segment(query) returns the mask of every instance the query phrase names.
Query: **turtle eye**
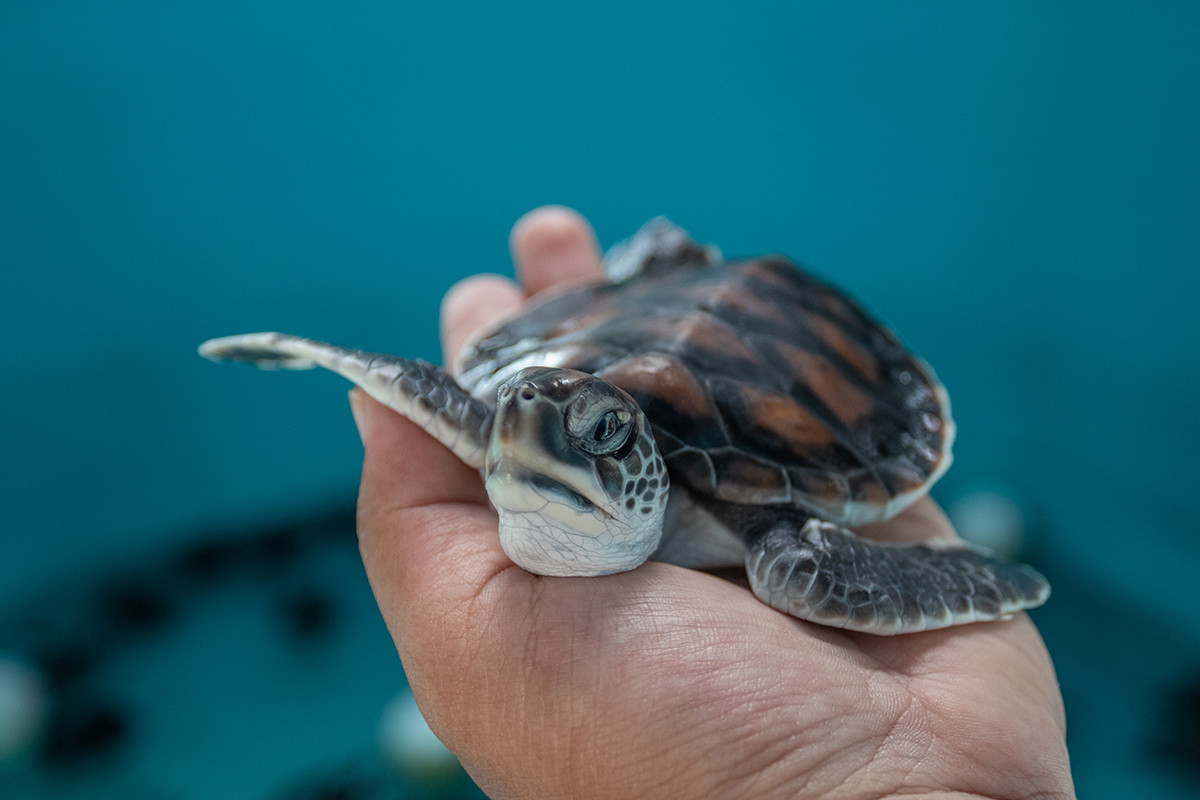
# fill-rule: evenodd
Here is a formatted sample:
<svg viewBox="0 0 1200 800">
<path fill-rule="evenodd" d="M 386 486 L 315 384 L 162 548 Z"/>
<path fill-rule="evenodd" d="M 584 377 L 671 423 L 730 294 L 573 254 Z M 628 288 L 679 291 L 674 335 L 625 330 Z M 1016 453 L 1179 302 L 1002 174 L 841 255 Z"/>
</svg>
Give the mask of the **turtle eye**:
<svg viewBox="0 0 1200 800">
<path fill-rule="evenodd" d="M 592 433 L 593 440 L 597 443 L 603 443 L 616 433 L 618 426 L 617 416 L 615 411 L 610 411 L 603 416 L 596 425 Z"/>
<path fill-rule="evenodd" d="M 598 418 L 579 438 L 579 443 L 582 448 L 593 455 L 605 455 L 614 452 L 622 447 L 628 438 L 631 430 L 632 415 L 622 410 L 609 410 Z"/>
</svg>

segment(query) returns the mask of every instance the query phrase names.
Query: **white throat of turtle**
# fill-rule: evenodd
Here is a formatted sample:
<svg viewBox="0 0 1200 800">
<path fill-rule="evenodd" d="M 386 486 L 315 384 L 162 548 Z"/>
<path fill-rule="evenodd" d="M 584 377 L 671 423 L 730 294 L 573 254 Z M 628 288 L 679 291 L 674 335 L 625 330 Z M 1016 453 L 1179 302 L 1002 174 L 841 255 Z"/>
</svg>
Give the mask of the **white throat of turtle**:
<svg viewBox="0 0 1200 800">
<path fill-rule="evenodd" d="M 500 540 L 505 553 L 519 566 L 536 574 L 556 576 L 597 576 L 633 569 L 648 559 L 660 542 L 669 486 L 667 474 L 648 424 L 628 395 L 592 376 L 568 370 L 536 368 L 523 371 L 499 389 L 497 409 L 485 462 L 486 489 L 499 515 Z M 579 442 L 580 431 L 602 435 L 616 423 L 604 416 L 612 401 L 604 392 L 618 392 L 632 411 L 620 418 L 630 426 L 613 453 L 593 441 Z"/>
</svg>

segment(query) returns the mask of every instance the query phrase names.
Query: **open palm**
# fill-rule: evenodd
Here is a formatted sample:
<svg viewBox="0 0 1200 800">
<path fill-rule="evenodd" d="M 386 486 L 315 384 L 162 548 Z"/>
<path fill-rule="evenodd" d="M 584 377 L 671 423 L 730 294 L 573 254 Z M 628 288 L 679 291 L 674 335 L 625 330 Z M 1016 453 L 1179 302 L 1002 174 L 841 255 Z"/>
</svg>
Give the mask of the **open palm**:
<svg viewBox="0 0 1200 800">
<path fill-rule="evenodd" d="M 422 710 L 435 731 L 491 796 L 536 798 L 707 797 L 872 798 L 898 796 L 1072 797 L 1060 696 L 1049 656 L 1028 617 L 892 638 L 848 633 L 795 620 L 761 604 L 743 587 L 716 576 L 656 562 L 604 578 L 555 578 L 532 575 L 514 566 L 499 547 L 497 522 L 478 475 L 408 421 L 355 390 L 351 398 L 366 450 L 359 510 L 360 544 L 368 575 Z M 529 295 L 599 277 L 599 254 L 588 224 L 571 211 L 552 208 L 531 212 L 516 226 L 511 243 L 523 286 L 490 275 L 471 279 L 452 290 L 443 307 L 443 339 L 449 360 L 479 328 L 514 310 Z M 955 535 L 939 509 L 928 500 L 865 532 L 872 537 L 914 541 Z"/>
</svg>

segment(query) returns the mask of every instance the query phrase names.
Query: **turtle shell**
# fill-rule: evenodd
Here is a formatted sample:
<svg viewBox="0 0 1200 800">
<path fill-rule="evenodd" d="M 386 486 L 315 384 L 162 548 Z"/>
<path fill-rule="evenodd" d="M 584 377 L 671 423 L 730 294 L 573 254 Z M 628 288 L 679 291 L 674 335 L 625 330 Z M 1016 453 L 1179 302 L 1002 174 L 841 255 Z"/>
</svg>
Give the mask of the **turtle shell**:
<svg viewBox="0 0 1200 800">
<path fill-rule="evenodd" d="M 795 506 L 840 524 L 852 525 L 890 517 L 922 494 L 948 468 L 954 429 L 945 392 L 925 363 L 908 352 L 892 332 L 874 320 L 855 301 L 779 256 L 726 262 L 694 247 L 675 259 L 654 259 L 626 279 L 589 286 L 539 301 L 464 352 L 458 370 L 460 382 L 482 401 L 494 404 L 496 387 L 519 369 L 535 365 L 573 368 L 601 376 L 631 394 L 651 422 L 673 480 L 697 492 L 736 504 Z"/>
</svg>

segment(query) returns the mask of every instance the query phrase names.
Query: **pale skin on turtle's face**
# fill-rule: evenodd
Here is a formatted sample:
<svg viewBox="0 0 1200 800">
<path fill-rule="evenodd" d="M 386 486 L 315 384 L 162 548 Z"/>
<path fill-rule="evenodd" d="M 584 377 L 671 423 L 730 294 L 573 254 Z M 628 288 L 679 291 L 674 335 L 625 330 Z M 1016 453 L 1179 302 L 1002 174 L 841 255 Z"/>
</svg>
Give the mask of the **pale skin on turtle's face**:
<svg viewBox="0 0 1200 800">
<path fill-rule="evenodd" d="M 1052 664 L 1029 617 L 894 637 L 847 633 L 792 619 L 760 603 L 745 589 L 709 574 L 657 563 L 605 578 L 544 578 L 516 568 L 500 550 L 495 521 L 479 476 L 415 426 L 356 391 L 352 405 L 366 446 L 359 510 L 360 547 L 371 584 L 424 715 L 490 796 L 498 798 L 687 798 L 1074 797 L 1064 741 L 1064 716 Z M 513 313 L 528 295 L 599 277 L 599 253 L 589 225 L 574 212 L 553 208 L 532 212 L 518 223 L 511 239 L 521 286 L 492 275 L 470 279 L 453 288 L 443 304 L 443 339 L 448 357 L 496 317 Z M 891 521 L 870 526 L 870 536 L 905 541 L 955 536 L 940 509 L 926 499 Z"/>
</svg>

